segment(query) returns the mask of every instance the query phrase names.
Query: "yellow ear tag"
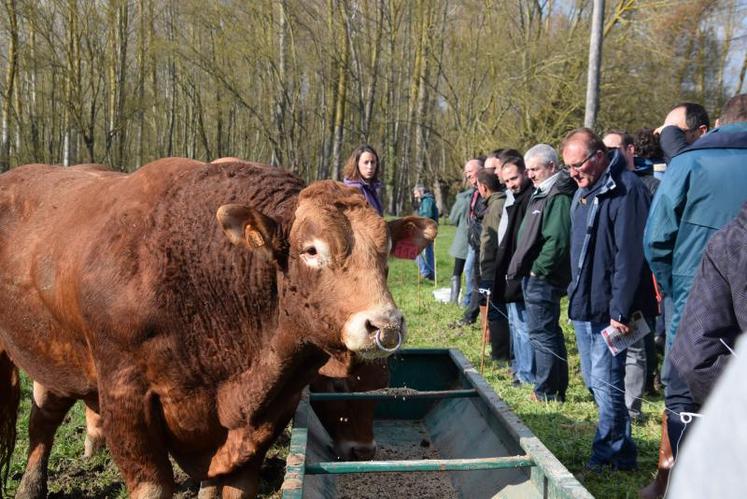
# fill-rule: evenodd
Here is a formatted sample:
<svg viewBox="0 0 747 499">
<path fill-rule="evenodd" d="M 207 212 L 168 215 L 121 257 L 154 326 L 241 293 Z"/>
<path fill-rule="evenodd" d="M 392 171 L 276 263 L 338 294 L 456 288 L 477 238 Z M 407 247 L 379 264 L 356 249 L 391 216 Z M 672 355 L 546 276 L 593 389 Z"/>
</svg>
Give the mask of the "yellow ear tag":
<svg viewBox="0 0 747 499">
<path fill-rule="evenodd" d="M 265 242 L 261 234 L 258 232 L 247 227 L 245 231 L 245 236 L 248 242 L 255 248 L 259 247 L 264 246 Z"/>
</svg>

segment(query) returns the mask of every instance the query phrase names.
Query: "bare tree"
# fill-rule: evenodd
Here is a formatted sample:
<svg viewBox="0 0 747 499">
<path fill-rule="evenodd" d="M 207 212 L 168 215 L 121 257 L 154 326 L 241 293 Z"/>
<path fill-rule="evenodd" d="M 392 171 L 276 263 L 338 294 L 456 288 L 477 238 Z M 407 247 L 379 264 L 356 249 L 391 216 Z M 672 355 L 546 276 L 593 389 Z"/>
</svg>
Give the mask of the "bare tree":
<svg viewBox="0 0 747 499">
<path fill-rule="evenodd" d="M 0 125 L 0 172 L 10 169 L 10 117 L 16 79 L 18 59 L 18 22 L 17 15 L 16 0 L 4 0 L 4 11 L 8 17 L 8 28 L 9 40 L 7 56 L 7 63 L 3 96 L 2 113 L 2 121 Z"/>
</svg>

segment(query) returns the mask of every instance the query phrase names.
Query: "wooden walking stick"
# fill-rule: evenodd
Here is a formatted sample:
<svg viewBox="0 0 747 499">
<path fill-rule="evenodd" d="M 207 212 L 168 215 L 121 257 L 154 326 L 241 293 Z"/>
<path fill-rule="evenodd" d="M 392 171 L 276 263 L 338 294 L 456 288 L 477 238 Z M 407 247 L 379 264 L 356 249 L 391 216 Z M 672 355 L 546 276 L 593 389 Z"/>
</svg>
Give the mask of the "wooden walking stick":
<svg viewBox="0 0 747 499">
<path fill-rule="evenodd" d="M 423 279 L 419 271 L 417 274 L 417 290 L 416 294 L 417 298 L 417 308 L 419 312 L 422 311 L 422 295 L 421 297 L 422 283 Z"/>
<path fill-rule="evenodd" d="M 433 261 L 434 265 L 433 272 L 434 273 L 433 286 L 435 289 L 437 286 L 437 267 L 436 246 L 436 240 L 434 239 L 432 243 L 433 245 L 433 254 L 434 256 Z"/>
<path fill-rule="evenodd" d="M 480 305 L 479 309 L 480 309 L 481 326 L 482 334 L 482 341 L 480 363 L 480 374 L 483 375 L 484 365 L 485 353 L 488 337 L 489 339 L 488 328 L 488 308 L 490 301 L 490 293 L 488 290 L 486 300 L 486 305 Z"/>
</svg>

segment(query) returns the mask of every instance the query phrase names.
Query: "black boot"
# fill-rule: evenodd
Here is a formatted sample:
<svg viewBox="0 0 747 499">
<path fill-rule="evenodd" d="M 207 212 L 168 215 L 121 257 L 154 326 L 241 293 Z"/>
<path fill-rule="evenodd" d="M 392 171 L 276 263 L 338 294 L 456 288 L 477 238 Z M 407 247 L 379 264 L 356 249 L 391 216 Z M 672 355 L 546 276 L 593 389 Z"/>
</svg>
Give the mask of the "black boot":
<svg viewBox="0 0 747 499">
<path fill-rule="evenodd" d="M 449 303 L 458 304 L 461 282 L 461 276 L 452 276 L 451 281 L 450 296 Z"/>
</svg>

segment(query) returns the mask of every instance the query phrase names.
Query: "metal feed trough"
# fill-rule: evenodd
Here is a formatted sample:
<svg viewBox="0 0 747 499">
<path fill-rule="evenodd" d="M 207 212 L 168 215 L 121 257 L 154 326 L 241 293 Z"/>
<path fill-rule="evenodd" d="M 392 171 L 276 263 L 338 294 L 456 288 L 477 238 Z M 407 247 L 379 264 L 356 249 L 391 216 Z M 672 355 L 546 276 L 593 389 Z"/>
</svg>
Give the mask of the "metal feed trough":
<svg viewBox="0 0 747 499">
<path fill-rule="evenodd" d="M 282 498 L 287 499 L 310 498 L 400 497 L 511 498 L 588 498 L 592 496 L 505 404 L 457 349 L 406 349 L 390 357 L 391 389 L 371 392 L 305 394 L 295 414 Z M 373 399 L 378 401 L 374 424 L 374 435 L 378 445 L 376 461 L 337 462 L 331 448 L 329 437 L 310 406 L 310 400 Z M 440 481 L 433 490 L 427 489 L 434 480 Z M 382 477 L 385 483 L 376 485 L 376 477 Z M 402 448 L 410 455 L 402 460 Z"/>
</svg>

